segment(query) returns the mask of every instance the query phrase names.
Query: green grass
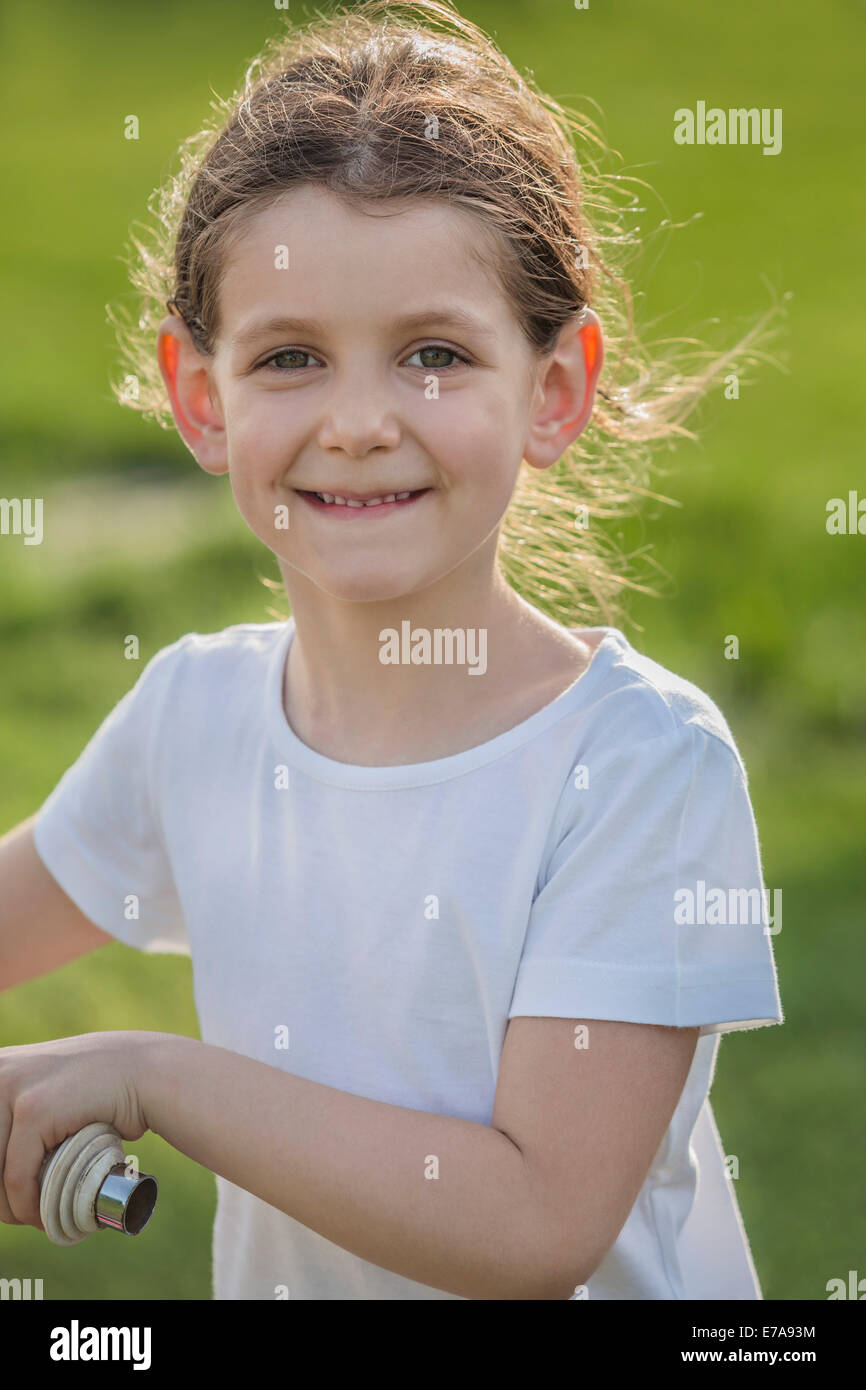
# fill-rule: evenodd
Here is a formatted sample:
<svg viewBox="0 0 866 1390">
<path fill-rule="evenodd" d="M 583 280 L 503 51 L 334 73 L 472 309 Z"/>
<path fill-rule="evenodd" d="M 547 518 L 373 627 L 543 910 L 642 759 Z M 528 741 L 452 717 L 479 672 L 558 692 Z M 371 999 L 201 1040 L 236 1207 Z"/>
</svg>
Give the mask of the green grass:
<svg viewBox="0 0 866 1390">
<path fill-rule="evenodd" d="M 860 286 L 848 283 L 861 258 L 861 195 L 857 176 L 866 12 L 850 2 L 829 8 L 792 0 L 784 8 L 737 0 L 723 6 L 603 4 L 528 3 L 462 5 L 544 89 L 566 102 L 585 93 L 601 105 L 610 142 L 659 195 L 647 200 L 646 230 L 666 216 L 689 225 L 651 240 L 637 272 L 641 317 L 662 335 L 695 334 L 718 347 L 733 342 L 782 291 L 791 290 L 783 371 L 757 370 L 737 401 L 708 400 L 700 441 L 665 457 L 659 488 L 683 506 L 655 506 L 622 529 L 625 545 L 650 543 L 670 579 L 664 600 L 637 599 L 628 636 L 651 655 L 707 690 L 725 711 L 748 767 L 769 887 L 784 890 L 784 926 L 774 940 L 786 1025 L 723 1040 L 712 1099 L 726 1151 L 740 1159 L 736 1189 L 766 1298 L 824 1298 L 827 1279 L 862 1266 L 858 1112 L 866 1080 L 861 1034 L 863 788 L 866 783 L 863 538 L 826 535 L 825 502 L 863 484 Z M 8 328 L 0 341 L 2 494 L 44 497 L 46 543 L 26 550 L 16 538 L 0 538 L 0 831 L 33 813 L 153 652 L 187 631 L 269 619 L 261 574 L 276 578 L 276 566 L 238 517 L 226 479 L 205 478 L 176 437 L 118 408 L 107 387 L 116 352 L 103 307 L 127 292 L 121 251 L 152 187 L 174 167 L 174 147 L 206 117 L 212 88 L 225 96 L 273 27 L 272 13 L 222 1 L 126 8 L 93 1 L 51 10 L 7 0 L 2 32 L 0 176 L 11 214 L 0 224 L 0 291 Z M 0 1228 L 0 1263 L 44 1279 L 46 1297 L 209 1298 L 213 1176 L 149 1134 L 137 1146 L 140 1165 L 160 1178 L 158 1215 L 138 1241 L 103 1235 L 59 1251 L 35 1230 Z M 139 1028 L 197 1034 L 189 961 L 145 956 L 116 944 L 1 998 L 0 1045 L 100 1029 Z M 684 149 L 672 143 L 673 110 L 697 102 L 783 108 L 784 148 L 774 159 L 755 148 Z M 122 140 L 122 119 L 131 111 L 141 118 L 141 141 Z M 123 660 L 123 637 L 134 632 L 142 643 L 139 663 Z M 741 643 L 737 662 L 722 655 L 728 633 Z"/>
</svg>

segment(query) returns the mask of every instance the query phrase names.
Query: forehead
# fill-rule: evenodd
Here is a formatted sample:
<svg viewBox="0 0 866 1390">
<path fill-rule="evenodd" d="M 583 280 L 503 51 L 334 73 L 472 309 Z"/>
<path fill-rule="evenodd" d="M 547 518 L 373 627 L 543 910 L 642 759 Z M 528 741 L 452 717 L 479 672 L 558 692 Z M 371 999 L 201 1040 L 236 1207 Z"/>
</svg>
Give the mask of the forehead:
<svg viewBox="0 0 866 1390">
<path fill-rule="evenodd" d="M 230 237 L 223 263 L 219 292 L 221 337 L 225 338 L 257 309 L 284 309 L 300 317 L 321 318 L 378 312 L 401 313 L 432 298 L 455 301 L 485 320 L 494 331 L 512 333 L 517 326 L 493 265 L 497 234 L 467 209 L 434 199 L 414 200 L 411 205 L 396 200 L 353 207 L 322 186 L 304 185 L 283 193 L 266 206 L 241 216 Z"/>
</svg>

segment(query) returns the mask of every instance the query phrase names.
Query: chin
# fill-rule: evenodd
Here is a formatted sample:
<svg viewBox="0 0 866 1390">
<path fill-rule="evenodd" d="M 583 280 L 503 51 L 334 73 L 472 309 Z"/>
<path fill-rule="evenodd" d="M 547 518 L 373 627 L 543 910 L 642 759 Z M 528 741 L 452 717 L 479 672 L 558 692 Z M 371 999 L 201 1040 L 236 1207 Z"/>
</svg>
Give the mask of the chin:
<svg viewBox="0 0 866 1390">
<path fill-rule="evenodd" d="M 403 578 L 391 575 L 386 581 L 380 572 L 366 576 L 336 576 L 308 571 L 308 576 L 323 593 L 344 602 L 373 603 L 394 602 L 427 585 L 419 580 L 417 574 Z"/>
</svg>

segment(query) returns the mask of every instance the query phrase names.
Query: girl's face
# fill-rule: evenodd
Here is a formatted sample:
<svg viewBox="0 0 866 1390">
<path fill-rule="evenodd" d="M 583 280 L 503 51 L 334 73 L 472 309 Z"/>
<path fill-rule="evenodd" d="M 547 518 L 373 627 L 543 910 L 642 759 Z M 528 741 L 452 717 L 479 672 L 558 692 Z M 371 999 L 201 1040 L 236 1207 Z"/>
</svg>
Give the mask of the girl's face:
<svg viewBox="0 0 866 1390">
<path fill-rule="evenodd" d="M 495 556 L 497 536 L 531 432 L 539 367 L 496 281 L 469 253 L 487 232 L 470 213 L 431 202 L 372 216 L 354 212 L 321 186 L 303 185 L 247 219 L 225 260 L 219 296 L 220 330 L 214 358 L 207 359 L 206 404 L 198 409 L 202 440 L 189 442 L 201 466 L 217 474 L 228 470 L 236 503 L 250 528 L 278 558 L 291 600 L 293 570 L 335 598 L 384 602 L 429 587 L 462 564 Z M 309 498 L 308 493 L 374 498 L 408 491 L 419 495 L 384 506 L 350 507 Z M 558 398 L 540 426 L 553 463 L 573 434 L 553 444 L 562 411 Z"/>
</svg>

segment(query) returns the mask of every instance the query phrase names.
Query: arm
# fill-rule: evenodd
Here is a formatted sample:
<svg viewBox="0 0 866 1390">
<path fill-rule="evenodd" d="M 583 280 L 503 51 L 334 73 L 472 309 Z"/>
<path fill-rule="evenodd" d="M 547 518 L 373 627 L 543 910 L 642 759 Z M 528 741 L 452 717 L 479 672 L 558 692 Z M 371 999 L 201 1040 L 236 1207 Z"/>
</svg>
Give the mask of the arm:
<svg viewBox="0 0 866 1390">
<path fill-rule="evenodd" d="M 33 817 L 10 831 L 0 839 L 0 993 L 31 978 L 43 975 L 114 939 L 85 917 L 48 871 L 35 849 L 32 832 Z"/>
<path fill-rule="evenodd" d="M 694 1053 L 697 1030 L 589 1020 L 590 1049 L 574 1049 L 575 1020 L 520 1017 L 509 1024 L 500 1069 L 492 1126 L 428 1113 L 352 1095 L 193 1039 L 155 1033 L 139 1052 L 137 1086 L 145 1124 L 183 1153 L 350 1252 L 405 1277 L 471 1299 L 568 1299 L 577 1284 L 585 1283 L 615 1240 L 636 1198 L 681 1093 Z M 438 1161 L 439 1178 L 424 1177 L 432 1154 Z"/>
<path fill-rule="evenodd" d="M 186 1155 L 357 1256 L 410 1279 L 473 1299 L 552 1298 L 547 1248 L 522 1155 L 507 1136 L 486 1125 L 392 1105 L 331 1088 L 230 1051 L 189 1038 L 156 1033 L 139 1053 L 137 1087 L 144 1124 Z M 438 1162 L 438 1177 L 427 1177 L 432 1155 Z"/>
</svg>

